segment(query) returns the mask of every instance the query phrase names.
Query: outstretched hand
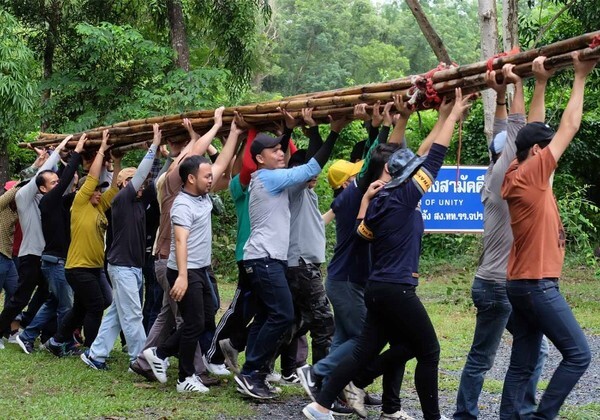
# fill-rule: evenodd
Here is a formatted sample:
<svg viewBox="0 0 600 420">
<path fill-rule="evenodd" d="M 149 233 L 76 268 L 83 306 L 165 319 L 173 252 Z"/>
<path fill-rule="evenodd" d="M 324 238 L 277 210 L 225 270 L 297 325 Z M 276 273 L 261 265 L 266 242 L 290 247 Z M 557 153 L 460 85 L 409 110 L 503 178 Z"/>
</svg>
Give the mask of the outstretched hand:
<svg viewBox="0 0 600 420">
<path fill-rule="evenodd" d="M 74 151 L 78 153 L 81 153 L 87 140 L 87 136 L 86 133 L 83 133 L 80 137 Z"/>
<path fill-rule="evenodd" d="M 402 94 L 393 94 L 393 100 L 395 108 L 398 114 L 400 119 L 408 120 L 413 111 L 408 105 L 408 104 L 404 102 Z"/>
<path fill-rule="evenodd" d="M 570 55 L 572 55 L 574 67 L 575 75 L 579 77 L 587 77 L 593 70 L 600 59 L 600 58 L 594 58 L 596 59 L 582 61 L 580 60 L 581 52 L 574 52 Z"/>
<path fill-rule="evenodd" d="M 471 95 L 463 96 L 461 88 L 455 88 L 455 100 L 454 105 L 450 114 L 449 118 L 451 118 L 455 121 L 461 120 L 465 111 L 471 106 L 471 99 L 472 99 Z"/>
<path fill-rule="evenodd" d="M 280 107 L 277 107 L 277 109 L 282 115 L 285 122 L 286 127 L 291 130 L 291 129 L 295 128 L 298 124 L 298 120 L 291 115 L 287 110 Z"/>
<path fill-rule="evenodd" d="M 497 73 L 494 69 L 493 71 L 487 70 L 485 76 L 485 81 L 487 86 L 492 89 L 497 93 L 498 97 L 503 96 L 506 94 L 507 81 L 505 77 L 502 83 L 498 83 L 497 78 Z"/>
<path fill-rule="evenodd" d="M 371 120 L 371 116 L 367 113 L 366 109 L 367 105 L 366 103 L 361 103 L 356 105 L 355 105 L 354 109 L 353 114 L 354 119 L 358 119 L 366 122 Z"/>
<path fill-rule="evenodd" d="M 313 127 L 317 126 L 317 124 L 313 118 L 312 114 L 313 112 L 313 108 L 303 108 L 302 111 L 302 117 L 304 121 L 309 127 Z"/>
<path fill-rule="evenodd" d="M 335 120 L 331 115 L 329 115 L 330 125 L 331 130 L 339 134 L 351 121 L 346 115 L 339 117 L 338 116 Z"/>
<path fill-rule="evenodd" d="M 555 69 L 547 70 L 544 65 L 546 58 L 545 56 L 539 56 L 533 60 L 532 67 L 532 71 L 534 75 L 536 81 L 543 82 L 547 82 L 552 76 L 555 72 Z"/>
<path fill-rule="evenodd" d="M 382 102 L 378 101 L 373 105 L 373 109 L 371 122 L 372 126 L 376 128 L 380 126 L 383 121 L 383 117 L 380 110 L 381 103 Z"/>
</svg>

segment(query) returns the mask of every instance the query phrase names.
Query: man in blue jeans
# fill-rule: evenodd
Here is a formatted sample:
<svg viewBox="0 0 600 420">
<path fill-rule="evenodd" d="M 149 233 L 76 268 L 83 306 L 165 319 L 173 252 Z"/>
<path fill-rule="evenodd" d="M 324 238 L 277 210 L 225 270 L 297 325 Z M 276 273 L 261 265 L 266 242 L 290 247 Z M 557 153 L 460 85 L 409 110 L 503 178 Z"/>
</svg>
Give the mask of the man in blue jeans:
<svg viewBox="0 0 600 420">
<path fill-rule="evenodd" d="M 514 65 L 506 64 L 502 69 L 503 83 L 499 84 L 496 79 L 496 71 L 486 73 L 486 83 L 497 92 L 497 104 L 494 125 L 494 136 L 489 148 L 492 159 L 487 171 L 481 194 L 484 210 L 484 223 L 483 250 L 472 287 L 473 303 L 477 309 L 476 324 L 473 341 L 462 375 L 458 391 L 454 419 L 475 419 L 479 416 L 478 401 L 483 385 L 485 373 L 493 366 L 496 353 L 505 328 L 512 332 L 512 325 L 508 321 L 512 309 L 506 291 L 506 275 L 508 258 L 513 239 L 510 227 L 510 216 L 507 203 L 501 198 L 501 186 L 507 169 L 516 156 L 515 140 L 518 132 L 526 124 L 522 79 L 512 72 Z M 544 95 L 546 83 L 551 74 L 543 68 L 544 57 L 539 57 L 534 61 L 533 68 L 536 84 L 529 114 L 529 121 L 545 121 Z M 522 407 L 519 411 L 524 416 L 534 412 L 536 404 L 536 388 L 548 351 L 547 341 L 544 337 L 534 373 L 528 383 Z M 506 101 L 506 87 L 508 83 L 514 83 L 515 93 L 511 108 L 511 115 L 507 114 Z"/>
<path fill-rule="evenodd" d="M 72 184 L 74 176 L 81 162 L 80 154 L 86 141 L 85 133 L 80 138 L 69 160 L 60 177 L 51 170 L 41 171 L 35 179 L 38 189 L 43 195 L 38 205 L 40 213 L 42 230 L 45 242 L 45 246 L 41 256 L 41 271 L 48 285 L 50 295 L 24 331 L 16 337 L 17 343 L 26 354 L 32 353 L 34 348 L 34 342 L 46 325 L 54 321 L 59 325 L 64 316 L 71 308 L 73 304 L 73 292 L 66 280 L 64 266 L 70 242 L 70 209 L 75 194 L 66 192 Z M 71 350 L 77 351 L 72 345 Z"/>
<path fill-rule="evenodd" d="M 585 81 L 599 59 L 580 61 L 580 52 L 573 52 L 574 80 L 570 99 L 564 112 L 557 133 L 541 121 L 529 123 L 518 133 L 516 140 L 517 160 L 508 169 L 502 187 L 502 196 L 508 203 L 514 240 L 509 257 L 507 291 L 513 310 L 511 316 L 513 342 L 510 365 L 504 382 L 500 412 L 500 419 L 518 418 L 528 383 L 534 371 L 542 338 L 544 334 L 562 354 L 563 359 L 554 373 L 540 401 L 538 408 L 529 418 L 550 419 L 555 418 L 569 393 L 586 370 L 591 360 L 591 354 L 585 335 L 576 320 L 569 306 L 559 290 L 558 283 L 564 260 L 565 234 L 558 211 L 550 180 L 560 158 L 577 132 L 581 122 Z"/>
<path fill-rule="evenodd" d="M 294 312 L 292 298 L 287 282 L 286 275 L 290 230 L 290 215 L 288 189 L 296 185 L 305 183 L 320 173 L 322 168 L 327 162 L 338 136 L 329 136 L 327 140 L 306 164 L 286 169 L 285 156 L 282 146 L 287 147 L 287 136 L 276 138 L 259 132 L 251 146 L 251 154 L 258 167 L 257 171 L 253 173 L 249 187 L 249 210 L 251 230 L 250 236 L 244 248 L 244 267 L 251 284 L 252 292 L 256 297 L 256 314 L 250 327 L 246 352 L 246 361 L 240 373 L 235 376 L 239 391 L 254 398 L 263 399 L 273 398 L 275 394 L 265 380 L 270 370 L 270 363 L 275 357 L 278 349 L 283 342 L 286 331 L 294 324 Z M 288 129 L 292 129 L 296 122 L 289 114 L 284 112 Z"/>
</svg>

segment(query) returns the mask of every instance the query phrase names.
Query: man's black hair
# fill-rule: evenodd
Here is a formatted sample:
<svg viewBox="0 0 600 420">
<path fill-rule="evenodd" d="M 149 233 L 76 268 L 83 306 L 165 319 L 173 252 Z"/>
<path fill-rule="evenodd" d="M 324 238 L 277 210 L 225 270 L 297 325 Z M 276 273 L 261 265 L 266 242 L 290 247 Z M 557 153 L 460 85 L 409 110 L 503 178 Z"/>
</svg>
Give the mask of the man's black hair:
<svg viewBox="0 0 600 420">
<path fill-rule="evenodd" d="M 364 154 L 365 144 L 366 146 L 366 140 L 365 140 L 358 142 L 354 145 L 350 155 L 350 162 L 354 163 L 362 159 Z"/>
<path fill-rule="evenodd" d="M 393 153 L 401 147 L 401 144 L 391 143 L 384 143 L 376 146 L 373 150 L 370 157 L 369 165 L 366 172 L 361 178 L 359 187 L 364 193 L 370 184 L 379 178 L 383 172 L 385 165 Z"/>
<path fill-rule="evenodd" d="M 523 150 L 517 151 L 516 156 L 518 163 L 520 163 L 524 161 L 527 157 L 532 146 L 528 148 Z M 538 143 L 539 147 L 543 149 L 549 145 L 551 140 L 548 140 Z"/>
<path fill-rule="evenodd" d="M 193 155 L 184 159 L 181 163 L 179 167 L 179 174 L 183 185 L 185 185 L 190 174 L 195 175 L 200 165 L 205 164 L 211 164 L 210 160 L 203 156 L 197 155 Z"/>
<path fill-rule="evenodd" d="M 35 180 L 36 185 L 38 189 L 42 186 L 44 186 L 46 181 L 45 174 L 51 173 L 55 173 L 54 171 L 50 170 L 44 170 L 40 172 L 39 172 L 36 177 Z"/>
</svg>

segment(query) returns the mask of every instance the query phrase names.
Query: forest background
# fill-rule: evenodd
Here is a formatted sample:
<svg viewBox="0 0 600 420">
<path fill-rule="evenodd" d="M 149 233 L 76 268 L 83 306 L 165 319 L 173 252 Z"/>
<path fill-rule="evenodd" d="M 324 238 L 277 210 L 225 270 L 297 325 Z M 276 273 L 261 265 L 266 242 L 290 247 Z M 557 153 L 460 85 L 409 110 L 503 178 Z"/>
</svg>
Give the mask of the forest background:
<svg viewBox="0 0 600 420">
<path fill-rule="evenodd" d="M 407 5 L 408 1 L 378 0 L 244 0 L 226 1 L 194 0 L 0 0 L 0 182 L 15 176 L 35 159 L 33 153 L 16 147 L 18 142 L 35 139 L 39 131 L 63 133 L 75 132 L 125 120 L 276 99 L 284 96 L 388 80 L 427 71 L 439 63 Z M 575 141 L 564 156 L 556 176 L 555 189 L 569 239 L 569 259 L 576 264 L 596 266 L 594 251 L 600 242 L 599 227 L 600 181 L 600 79 L 596 70 L 587 85 L 583 123 Z M 600 4 L 595 0 L 509 0 L 517 7 L 519 42 L 522 50 L 600 29 Z M 455 63 L 466 64 L 482 60 L 478 8 L 484 0 L 430 0 L 418 2 Z M 234 279 L 235 212 L 227 192 L 221 194 L 229 211 L 214 221 L 215 268 L 220 278 Z M 463 126 L 461 164 L 485 165 L 489 162 L 483 120 L 483 104 L 475 104 Z M 427 235 L 424 244 L 425 258 L 446 259 L 478 252 L 479 238 L 473 235 Z M 572 72 L 565 71 L 552 78 L 547 92 L 547 122 L 556 127 L 569 97 Z M 435 121 L 436 113 L 429 111 L 412 117 L 406 134 L 412 146 L 423 139 Z M 367 135 L 357 121 L 345 129 L 334 151 L 334 158 L 348 158 L 352 145 Z M 323 175 L 317 187 L 324 211 L 330 204 L 331 194 Z M 446 163 L 455 163 L 457 154 L 455 141 Z M 133 151 L 126 156 L 130 164 L 135 164 L 141 154 Z M 301 146 L 306 141 L 299 130 L 294 137 Z M 527 83 L 527 97 L 531 96 L 532 83 Z M 498 2 L 498 16 L 506 1 Z"/>
</svg>

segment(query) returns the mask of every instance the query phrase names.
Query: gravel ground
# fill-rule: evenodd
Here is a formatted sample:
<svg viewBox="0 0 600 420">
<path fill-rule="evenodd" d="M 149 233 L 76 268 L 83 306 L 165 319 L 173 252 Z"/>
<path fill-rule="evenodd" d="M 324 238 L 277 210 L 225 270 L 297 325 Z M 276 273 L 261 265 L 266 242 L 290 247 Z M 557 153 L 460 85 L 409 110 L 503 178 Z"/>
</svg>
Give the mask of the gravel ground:
<svg viewBox="0 0 600 420">
<path fill-rule="evenodd" d="M 600 336 L 587 336 L 592 353 L 592 363 L 585 374 L 578 383 L 567 399 L 566 404 L 574 406 L 598 402 L 598 396 L 600 392 Z M 253 419 L 300 419 L 304 418 L 301 413 L 302 408 L 310 401 L 306 398 L 293 396 L 280 401 L 272 401 L 258 404 L 250 401 L 258 414 Z M 486 377 L 502 381 L 508 367 L 510 356 L 511 337 L 506 333 L 497 354 L 494 367 L 489 371 Z M 480 419 L 497 418 L 500 401 L 500 394 L 485 392 L 480 397 Z M 417 419 L 422 418 L 419 403 L 414 389 L 403 389 L 402 393 L 403 409 Z M 561 360 L 561 355 L 554 346 L 550 343 L 550 353 L 541 379 L 548 381 Z M 440 392 L 440 405 L 442 413 L 448 417 L 452 415 L 455 405 L 455 398 L 456 392 Z M 372 410 L 368 419 L 377 419 L 380 411 Z M 461 372 L 444 372 L 448 374 L 459 376 Z"/>
</svg>

